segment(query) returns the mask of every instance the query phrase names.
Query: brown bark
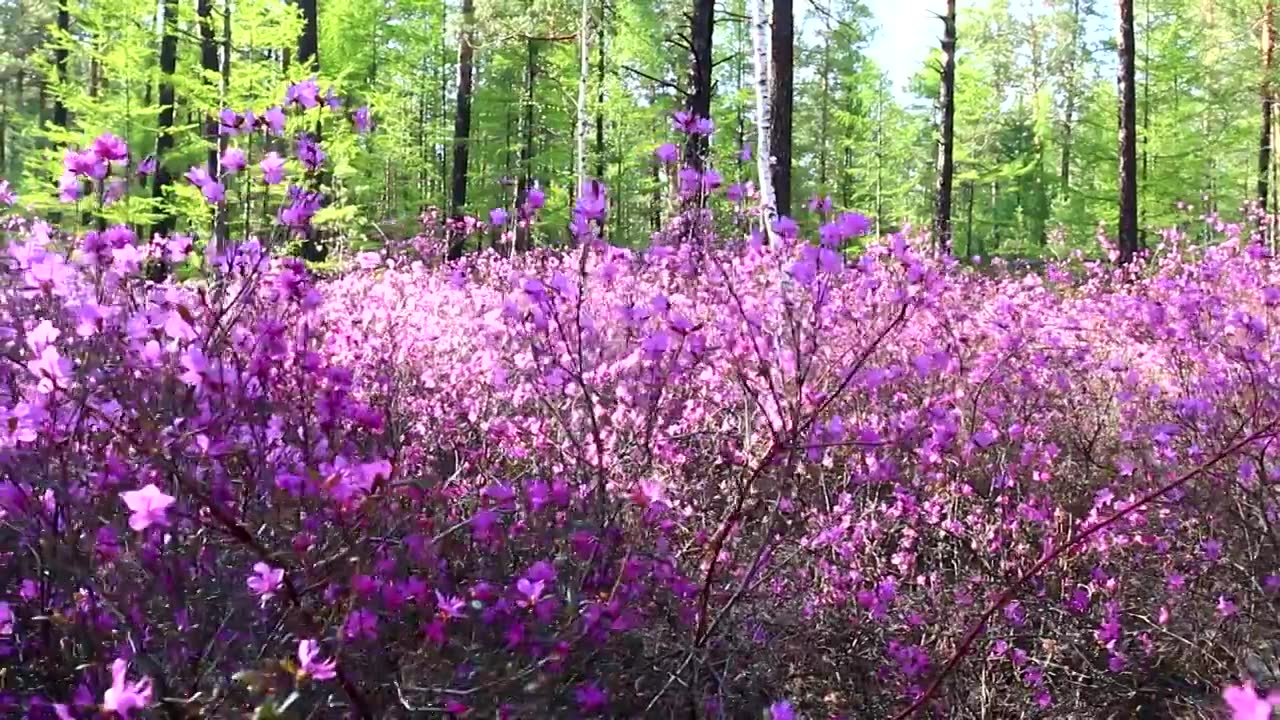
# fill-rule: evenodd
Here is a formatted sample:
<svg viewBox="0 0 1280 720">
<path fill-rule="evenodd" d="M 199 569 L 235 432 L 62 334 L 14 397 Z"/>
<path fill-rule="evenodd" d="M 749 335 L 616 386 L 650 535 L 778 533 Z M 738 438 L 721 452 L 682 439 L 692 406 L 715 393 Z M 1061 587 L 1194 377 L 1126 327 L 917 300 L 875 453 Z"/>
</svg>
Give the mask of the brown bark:
<svg viewBox="0 0 1280 720">
<path fill-rule="evenodd" d="M 161 76 L 158 93 L 159 109 L 155 150 L 156 168 L 152 192 L 154 198 L 162 198 L 171 182 L 171 177 L 166 160 L 174 145 L 173 129 L 175 122 L 175 97 L 174 78 L 177 62 L 177 39 L 176 30 L 178 10 L 177 0 L 161 0 L 162 35 L 159 60 Z M 157 222 L 154 232 L 163 236 L 172 232 L 174 220 L 171 213 L 166 211 Z"/>
<path fill-rule="evenodd" d="M 63 98 L 68 78 L 68 49 L 65 45 L 67 37 L 60 37 L 58 46 L 54 52 L 54 61 L 59 88 L 55 96 L 53 115 L 53 124 L 65 129 L 69 127 L 68 110 Z M 56 26 L 60 34 L 64 36 L 70 31 L 70 21 L 69 0 L 58 0 Z"/>
<path fill-rule="evenodd" d="M 1133 0 L 1119 0 L 1119 28 L 1118 47 L 1119 57 L 1117 81 L 1120 100 L 1118 137 L 1119 205 L 1118 238 L 1120 263 L 1126 263 L 1134 257 L 1138 248 L 1136 144 L 1135 49 Z"/>
<path fill-rule="evenodd" d="M 712 93 L 713 65 L 712 57 L 715 4 L 714 0 L 694 0 L 689 20 L 691 60 L 686 110 L 698 117 L 710 117 Z M 699 169 L 703 167 L 708 147 L 707 136 L 690 134 L 686 142 L 686 158 L 691 165 Z"/>
<path fill-rule="evenodd" d="M 954 105 L 956 62 L 956 0 L 947 0 L 946 15 L 942 17 L 944 28 L 942 43 L 943 59 L 940 90 L 939 109 L 940 114 L 936 187 L 933 227 L 934 242 L 939 252 L 950 252 L 952 233 L 951 221 L 954 166 Z"/>
<path fill-rule="evenodd" d="M 455 98 L 453 160 L 450 202 L 450 216 L 459 219 L 466 204 L 471 123 L 471 100 L 473 81 L 473 65 L 474 49 L 472 45 L 472 24 L 474 20 L 474 0 L 463 0 L 458 55 L 458 80 Z M 464 237 L 459 236 L 450 239 L 449 258 L 454 259 L 461 256 Z"/>
<path fill-rule="evenodd" d="M 773 0 L 771 42 L 773 86 L 770 99 L 772 104 L 770 149 L 774 158 L 772 165 L 773 185 L 777 214 L 785 216 L 792 215 L 792 148 L 793 126 L 794 62 L 794 23 L 793 0 Z"/>
<path fill-rule="evenodd" d="M 1258 159 L 1257 197 L 1262 211 L 1268 208 L 1268 183 L 1269 167 L 1272 150 L 1271 143 L 1274 101 L 1274 87 L 1271 76 L 1274 69 L 1275 33 L 1274 0 L 1265 0 L 1262 28 L 1262 59 L 1261 106 L 1262 118 Z"/>
</svg>

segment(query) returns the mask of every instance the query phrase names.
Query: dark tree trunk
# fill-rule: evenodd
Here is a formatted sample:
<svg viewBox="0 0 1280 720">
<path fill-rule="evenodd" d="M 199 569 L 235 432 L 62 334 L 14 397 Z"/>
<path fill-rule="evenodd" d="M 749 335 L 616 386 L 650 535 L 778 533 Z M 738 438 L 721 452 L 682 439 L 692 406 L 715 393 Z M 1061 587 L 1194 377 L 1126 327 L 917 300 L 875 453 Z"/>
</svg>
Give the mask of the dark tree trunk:
<svg viewBox="0 0 1280 720">
<path fill-rule="evenodd" d="M 606 35 L 605 31 L 606 11 L 605 4 L 601 1 L 598 27 L 597 48 L 597 101 L 595 121 L 595 147 L 596 163 L 595 176 L 603 181 L 606 171 L 605 130 L 604 106 L 605 102 L 605 76 L 606 72 L 605 55 L 605 43 Z"/>
<path fill-rule="evenodd" d="M 782 216 L 791 216 L 792 184 L 791 175 L 793 123 L 794 51 L 794 23 L 793 0 L 773 0 L 771 41 L 772 63 L 771 113 L 772 121 L 770 128 L 770 149 L 774 158 L 771 167 L 777 213 Z"/>
<path fill-rule="evenodd" d="M 297 0 L 297 4 L 301 13 L 303 21 L 303 27 L 298 42 L 297 63 L 313 73 L 320 69 L 320 64 L 318 52 L 318 0 Z"/>
<path fill-rule="evenodd" d="M 1272 151 L 1271 144 L 1274 98 L 1274 86 L 1271 78 L 1274 67 L 1275 37 L 1275 21 L 1273 0 L 1266 0 L 1262 25 L 1262 66 L 1261 105 L 1262 117 L 1258 161 L 1257 197 L 1261 209 L 1265 211 L 1268 206 L 1268 183 L 1269 167 Z"/>
<path fill-rule="evenodd" d="M 65 129 L 69 127 L 68 111 L 63 97 L 68 80 L 68 48 L 64 45 L 65 37 L 61 37 L 54 53 L 54 61 L 59 87 L 55 97 L 55 102 L 53 112 L 53 121 L 55 125 Z M 70 23 L 69 0 L 59 0 L 56 21 L 56 26 L 60 34 L 65 36 L 70 31 Z"/>
<path fill-rule="evenodd" d="M 535 89 L 537 74 L 537 45 L 535 39 L 527 38 L 527 46 L 525 84 L 525 92 L 523 102 L 523 115 L 521 125 L 522 140 L 520 150 L 520 175 L 516 199 L 517 204 L 523 203 L 532 185 L 535 129 L 534 125 L 535 115 L 534 111 Z M 529 228 L 519 226 L 516 231 L 516 244 L 518 250 L 528 250 L 530 243 Z"/>
<path fill-rule="evenodd" d="M 939 131 L 936 188 L 933 228 L 934 241 L 939 251 L 950 252 L 952 235 L 951 218 L 954 165 L 953 156 L 955 75 L 956 71 L 956 0 L 948 0 L 946 14 L 943 18 L 944 32 L 942 42 L 943 60 L 939 104 Z"/>
<path fill-rule="evenodd" d="M 1136 152 L 1135 51 L 1133 0 L 1119 0 L 1118 74 L 1117 81 L 1120 101 L 1118 141 L 1119 147 L 1119 216 L 1118 229 L 1119 263 L 1127 263 L 1136 254 L 1138 247 Z"/>
<path fill-rule="evenodd" d="M 200 38 L 200 52 L 202 75 L 207 85 L 211 78 L 219 73 L 218 50 L 213 17 L 213 0 L 197 0 L 197 16 Z M 206 155 L 207 171 L 212 175 L 216 175 L 218 162 L 218 122 L 215 115 L 208 115 L 204 120 L 202 130 L 204 138 L 208 146 Z"/>
<path fill-rule="evenodd" d="M 693 8 L 689 18 L 691 59 L 686 110 L 698 117 L 710 117 L 711 109 L 713 70 L 713 41 L 715 0 L 693 0 Z M 686 158 L 691 165 L 699 169 L 703 167 L 708 147 L 707 136 L 690 134 L 686 142 Z"/>
<path fill-rule="evenodd" d="M 469 142 L 471 127 L 471 100 L 473 81 L 473 67 L 472 24 L 474 20 L 474 0 L 463 0 L 458 55 L 458 79 L 455 101 L 453 161 L 451 184 L 450 215 L 456 219 L 460 218 L 466 204 L 468 176 Z M 461 256 L 465 236 L 459 235 L 450 239 L 448 255 L 451 260 Z"/>
<path fill-rule="evenodd" d="M 156 168 L 152 189 L 153 198 L 162 199 L 171 181 L 168 156 L 174 146 L 175 102 L 174 75 L 177 67 L 177 0 L 161 0 L 161 17 L 162 29 L 159 59 L 161 77 L 158 91 L 159 109 L 155 150 Z M 163 236 L 173 232 L 174 219 L 171 213 L 166 210 L 157 222 L 154 232 Z"/>
<path fill-rule="evenodd" d="M 304 23 L 299 37 L 296 61 L 306 72 L 315 73 L 320 70 L 318 39 L 318 0 L 296 0 Z M 314 262 L 323 261 L 327 256 L 327 248 L 320 242 L 317 230 L 313 227 L 308 229 L 301 246 L 301 255 L 306 260 Z M 317 144 L 322 140 L 318 127 L 314 133 Z"/>
</svg>

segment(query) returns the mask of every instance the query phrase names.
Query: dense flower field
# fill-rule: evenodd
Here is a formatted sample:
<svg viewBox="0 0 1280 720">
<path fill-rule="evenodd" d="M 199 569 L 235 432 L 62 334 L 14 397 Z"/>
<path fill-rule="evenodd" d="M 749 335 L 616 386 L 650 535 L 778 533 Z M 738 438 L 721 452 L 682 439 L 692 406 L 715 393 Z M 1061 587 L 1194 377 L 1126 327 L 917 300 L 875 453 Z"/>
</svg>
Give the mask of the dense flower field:
<svg viewBox="0 0 1280 720">
<path fill-rule="evenodd" d="M 595 184 L 578 195 L 573 247 L 504 256 L 488 250 L 445 264 L 437 230 L 321 279 L 254 240 L 241 243 L 188 282 L 155 278 L 155 262 L 180 263 L 192 248 L 181 236 L 141 243 L 126 226 L 63 236 L 39 220 L 10 219 L 0 284 L 0 706 L 3 717 L 283 717 L 764 717 L 1169 717 L 1200 713 L 1266 718 L 1280 639 L 1280 336 L 1280 267 L 1239 228 L 1224 226 L 1211 246 L 1192 249 L 1174 232 L 1144 265 L 1119 271 L 1078 260 L 1035 274 L 972 271 L 928 256 L 907 236 L 871 242 L 860 256 L 838 250 L 867 227 L 856 214 L 833 219 L 811 245 L 784 223 L 774 244 L 717 235 L 694 209 L 642 251 L 612 247 L 601 234 L 608 196 Z M 64 193 L 86 176 L 102 182 L 128 150 L 107 142 L 71 170 Z M 319 202 L 302 187 L 288 192 L 281 223 L 301 228 Z M 230 177 L 189 176 L 212 205 L 225 202 Z M 260 167 L 267 185 L 283 182 L 285 167 L 274 151 Z M 324 155 L 305 144 L 304 171 L 317 171 Z M 533 222 L 538 207 L 523 206 L 517 223 Z"/>
</svg>

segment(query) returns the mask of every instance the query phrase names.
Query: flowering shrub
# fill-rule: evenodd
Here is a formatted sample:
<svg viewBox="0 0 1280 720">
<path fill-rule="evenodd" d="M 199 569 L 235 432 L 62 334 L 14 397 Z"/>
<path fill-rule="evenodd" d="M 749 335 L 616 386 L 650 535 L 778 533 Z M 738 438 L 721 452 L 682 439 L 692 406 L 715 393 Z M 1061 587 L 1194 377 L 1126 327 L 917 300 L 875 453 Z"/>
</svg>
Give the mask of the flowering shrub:
<svg viewBox="0 0 1280 720">
<path fill-rule="evenodd" d="M 477 717 L 903 717 L 928 709 L 938 716 L 1103 716 L 1188 703 L 1256 718 L 1275 701 L 1261 677 L 1219 693 L 1256 662 L 1260 642 L 1277 639 L 1280 374 L 1276 355 L 1280 273 L 1263 251 L 1231 231 L 1208 249 L 1188 249 L 1175 234 L 1136 277 L 1090 266 L 1051 265 L 1042 276 L 971 272 L 922 255 L 910 237 L 887 237 L 853 259 L 839 248 L 868 231 L 866 219 L 850 213 L 824 224 L 814 245 L 780 220 L 777 246 L 716 239 L 698 206 L 641 252 L 611 246 L 602 238 L 608 192 L 595 182 L 577 192 L 572 249 L 506 256 L 489 250 L 442 264 L 451 233 L 480 233 L 479 221 L 430 218 L 427 233 L 393 252 L 365 255 L 324 281 L 252 238 L 211 257 L 207 272 L 187 281 L 147 278 L 148 260 L 184 261 L 190 240 L 139 242 L 125 227 L 64 237 L 38 221 L 11 221 L 0 281 L 0 447 L 0 711 L 37 717 L 311 716 L 412 717 L 428 712 Z M 304 229 L 318 198 L 301 187 L 275 217 L 278 227 Z M 229 173 L 258 165 L 267 184 L 283 180 L 276 155 L 223 157 Z M 309 174 L 323 162 L 324 149 L 307 139 L 293 147 Z M 294 104 L 319 106 L 315 88 L 291 89 Z M 514 223 L 532 223 L 539 207 L 516 208 Z M 489 221 L 500 232 L 514 217 L 494 210 Z M 690 193 L 717 193 L 704 172 Z M 711 127 L 680 117 L 689 133 Z"/>
</svg>

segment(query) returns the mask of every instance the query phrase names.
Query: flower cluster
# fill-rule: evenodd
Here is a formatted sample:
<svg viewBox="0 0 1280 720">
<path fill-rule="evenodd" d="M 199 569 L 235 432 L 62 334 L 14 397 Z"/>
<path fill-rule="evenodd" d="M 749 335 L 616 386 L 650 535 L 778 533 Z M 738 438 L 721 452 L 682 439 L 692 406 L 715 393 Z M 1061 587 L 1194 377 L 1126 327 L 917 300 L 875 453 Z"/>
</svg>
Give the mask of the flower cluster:
<svg viewBox="0 0 1280 720">
<path fill-rule="evenodd" d="M 637 251 L 609 244 L 607 188 L 590 180 L 575 193 L 572 248 L 426 262 L 443 234 L 479 234 L 484 222 L 429 213 L 421 239 L 367 253 L 327 279 L 247 237 L 191 281 L 149 279 L 143 260 L 160 255 L 177 263 L 193 248 L 181 235 L 144 243 L 123 225 L 69 237 L 36 219 L 8 231 L 0 271 L 0 597 L 0 716 L 141 717 L 180 697 L 218 718 L 289 706 L 303 715 L 373 718 L 441 711 L 484 717 L 734 717 L 892 717 L 898 713 L 1106 716 L 1158 686 L 1168 715 L 1180 701 L 1228 706 L 1240 717 L 1265 717 L 1277 700 L 1261 677 L 1219 695 L 1196 682 L 1252 655 L 1256 639 L 1273 633 L 1280 584 L 1272 532 L 1280 498 L 1280 267 L 1236 227 L 1200 249 L 1171 232 L 1155 256 L 1127 275 L 1077 257 L 1035 276 L 932 259 L 910 236 L 869 239 L 870 219 L 816 203 L 822 224 L 812 243 L 793 219 L 778 219 L 776 245 L 712 234 L 702 207 Z M 73 159 L 77 182 L 99 182 L 127 162 L 128 150 L 108 136 Z M 306 179 L 285 190 L 280 225 L 303 230 L 324 202 Z M 310 80 L 289 89 L 288 111 L 339 112 L 343 102 Z M 302 177 L 312 179 L 325 160 L 318 142 L 295 137 Z M 227 148 L 220 178 L 190 173 L 202 192 L 252 163 Z M 229 137 L 271 129 L 248 112 L 220 117 Z M 513 213 L 529 224 L 547 198 L 533 187 Z M 281 156 L 259 160 L 266 185 L 284 182 Z M 512 225 L 507 209 L 494 209 L 491 224 Z"/>
</svg>

